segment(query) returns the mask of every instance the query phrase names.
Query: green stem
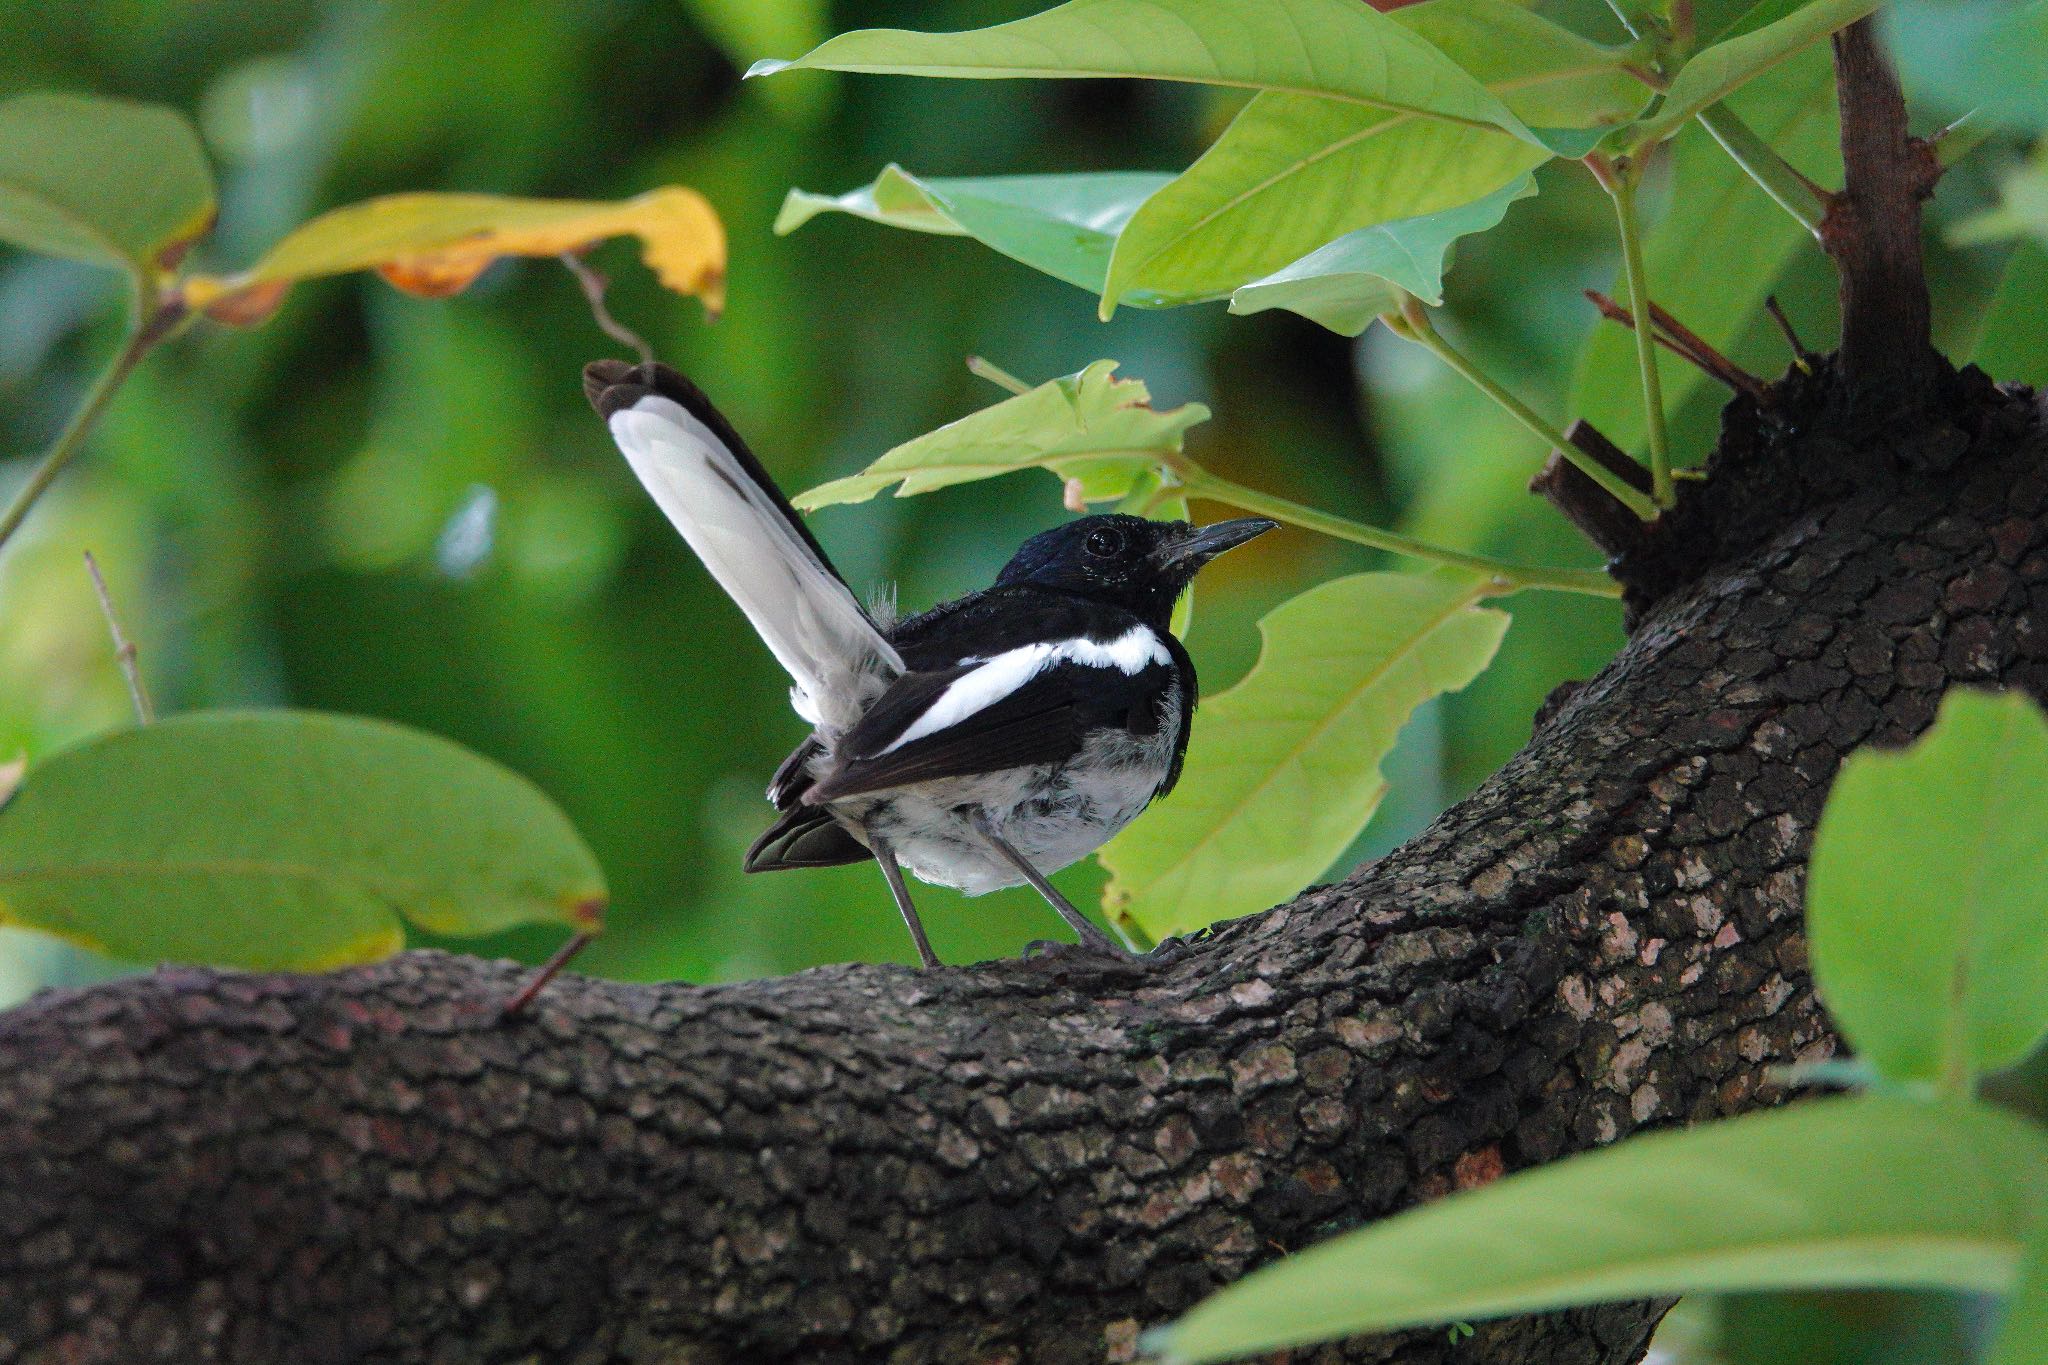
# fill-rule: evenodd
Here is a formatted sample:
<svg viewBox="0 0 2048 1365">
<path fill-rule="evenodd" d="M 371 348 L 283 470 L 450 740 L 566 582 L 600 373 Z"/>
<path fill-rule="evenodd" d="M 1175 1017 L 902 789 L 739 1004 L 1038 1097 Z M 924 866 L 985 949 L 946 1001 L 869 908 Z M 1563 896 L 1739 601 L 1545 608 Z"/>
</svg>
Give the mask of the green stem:
<svg viewBox="0 0 2048 1365">
<path fill-rule="evenodd" d="M 1659 509 L 1639 490 L 1566 439 L 1560 431 L 1480 369 L 1437 332 L 1420 300 L 1410 300 L 1399 316 L 1401 326 L 1390 328 L 1398 335 L 1424 346 L 1516 419 L 1643 520 L 1652 520 Z"/>
<path fill-rule="evenodd" d="M 1499 596 L 1527 589 L 1544 589 L 1612 598 L 1621 596 L 1621 586 L 1600 570 L 1525 566 L 1434 545 L 1236 484 L 1192 465 L 1183 464 L 1176 470 L 1187 494 L 1365 546 L 1485 575 L 1493 582 L 1485 595 Z"/>
<path fill-rule="evenodd" d="M 1820 238 L 1826 193 L 1783 158 L 1724 102 L 1702 109 L 1696 116 L 1699 122 L 1748 176 L 1771 198 L 1815 238 Z"/>
<path fill-rule="evenodd" d="M 176 330 L 187 317 L 175 303 L 160 310 L 147 321 L 134 326 L 106 370 L 100 375 L 71 419 L 0 516 L 0 548 L 4 548 L 36 502 L 62 472 L 80 448 L 85 437 L 130 373 L 149 350 Z"/>
<path fill-rule="evenodd" d="M 1675 500 L 1667 430 L 1652 328 L 1639 325 L 1632 330 L 1644 400 L 1648 432 L 1653 503 L 1660 508 L 1672 506 Z M 1632 309 L 1638 320 L 1652 317 L 1635 204 L 1635 168 L 1624 166 L 1595 176 L 1614 200 Z"/>
</svg>

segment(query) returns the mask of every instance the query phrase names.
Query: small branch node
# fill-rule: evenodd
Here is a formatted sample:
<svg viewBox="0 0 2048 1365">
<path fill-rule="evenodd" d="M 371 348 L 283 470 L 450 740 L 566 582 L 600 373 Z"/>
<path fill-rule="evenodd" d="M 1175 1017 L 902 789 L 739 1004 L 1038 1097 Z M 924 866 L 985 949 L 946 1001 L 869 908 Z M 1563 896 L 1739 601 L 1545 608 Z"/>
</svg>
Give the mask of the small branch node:
<svg viewBox="0 0 2048 1365">
<path fill-rule="evenodd" d="M 125 634 L 103 575 L 94 555 L 87 549 L 83 558 L 111 636 L 116 660 L 126 682 L 139 723 L 146 725 L 155 721 L 155 711 L 139 668 L 137 646 Z"/>
<path fill-rule="evenodd" d="M 1774 294 L 1767 297 L 1763 306 L 1784 336 L 1793 354 L 1793 363 L 1804 374 L 1810 375 L 1814 371 L 1811 362 L 1813 353 L 1806 348 L 1794 329 L 1793 325 Z"/>
</svg>

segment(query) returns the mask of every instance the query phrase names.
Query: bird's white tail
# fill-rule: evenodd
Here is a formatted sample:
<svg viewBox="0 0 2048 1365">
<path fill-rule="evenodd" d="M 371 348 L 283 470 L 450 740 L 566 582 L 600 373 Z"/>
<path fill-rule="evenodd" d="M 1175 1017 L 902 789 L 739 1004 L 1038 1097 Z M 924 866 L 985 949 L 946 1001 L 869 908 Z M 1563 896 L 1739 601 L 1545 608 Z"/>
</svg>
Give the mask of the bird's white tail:
<svg viewBox="0 0 2048 1365">
<path fill-rule="evenodd" d="M 585 385 L 636 475 L 793 679 L 792 703 L 801 716 L 833 733 L 850 728 L 886 680 L 904 671 L 902 661 L 743 443 L 695 388 L 661 366 L 634 369 L 592 366 Z"/>
</svg>

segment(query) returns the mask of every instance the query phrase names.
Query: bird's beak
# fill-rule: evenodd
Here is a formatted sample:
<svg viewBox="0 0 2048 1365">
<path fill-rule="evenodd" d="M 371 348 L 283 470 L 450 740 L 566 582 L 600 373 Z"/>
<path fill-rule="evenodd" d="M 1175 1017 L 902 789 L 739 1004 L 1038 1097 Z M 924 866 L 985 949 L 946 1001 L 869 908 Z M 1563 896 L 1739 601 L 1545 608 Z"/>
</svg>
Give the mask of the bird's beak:
<svg viewBox="0 0 2048 1365">
<path fill-rule="evenodd" d="M 1190 529 L 1186 534 L 1162 544 L 1153 554 L 1154 564 L 1158 569 L 1191 575 L 1216 556 L 1279 526 L 1277 522 L 1263 518 L 1242 518 Z"/>
</svg>

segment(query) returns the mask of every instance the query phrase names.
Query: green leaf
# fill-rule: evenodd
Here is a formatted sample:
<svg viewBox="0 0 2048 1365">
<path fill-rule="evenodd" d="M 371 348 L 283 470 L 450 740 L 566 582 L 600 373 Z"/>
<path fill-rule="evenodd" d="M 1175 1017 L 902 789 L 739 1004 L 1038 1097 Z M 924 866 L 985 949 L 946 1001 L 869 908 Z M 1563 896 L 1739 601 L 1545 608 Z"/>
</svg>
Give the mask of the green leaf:
<svg viewBox="0 0 2048 1365">
<path fill-rule="evenodd" d="M 1351 0 L 1073 0 L 1042 13 L 985 29 L 947 34 L 876 28 L 838 35 L 798 60 L 757 62 L 749 77 L 796 68 L 966 78 L 1130 77 L 1174 80 L 1312 95 L 1504 129 L 1519 136 L 1531 136 L 1504 104 L 1432 47 L 1389 18 Z"/>
<path fill-rule="evenodd" d="M 1172 177 L 1153 173 L 1112 173 L 961 178 L 920 178 L 892 164 L 870 185 L 833 197 L 791 190 L 773 226 L 778 235 L 789 234 L 822 212 L 842 212 L 900 228 L 946 235 L 969 235 L 1013 260 L 1095 293 L 1101 292 L 1114 240 L 1137 207 Z M 1129 301 L 1141 305 L 1157 301 L 1138 296 Z"/>
<path fill-rule="evenodd" d="M 1814 248 L 1813 239 L 1745 174 L 1703 129 L 1694 126 L 1676 138 L 1671 208 L 1645 238 L 1644 255 L 1652 296 L 1682 322 L 1726 355 L 1760 315 L 1763 302 L 1797 251 Z M 1834 75 L 1826 52 L 1811 51 L 1796 58 L 1730 101 L 1749 126 L 1792 162 L 1824 181 L 1837 163 Z M 1644 414 L 1633 340 L 1628 330 L 1601 322 L 1589 334 L 1578 364 L 1572 408 L 1625 450 L 1640 452 L 1645 444 Z M 1707 379 L 1696 367 L 1658 353 L 1666 409 L 1675 412 Z M 1626 299 L 1626 284 L 1618 278 L 1609 292 Z M 1700 261 L 1713 261 L 1715 269 L 1698 269 Z"/>
<path fill-rule="evenodd" d="M 1117 242 L 1104 299 L 1104 315 L 1136 290 L 1179 299 L 1217 298 L 1353 230 L 1466 204 L 1514 180 L 1563 147 L 1582 155 L 1609 124 L 1627 121 L 1647 102 L 1648 91 L 1622 70 L 1623 51 L 1598 46 L 1506 0 L 1431 0 L 1394 11 L 1388 18 L 1438 49 L 1527 123 L 1544 129 L 1534 146 L 1496 131 L 1286 94 L 1263 94 L 1252 101 L 1197 163 L 1141 207 Z M 1583 136 L 1564 131 L 1576 126 L 1595 129 Z"/>
<path fill-rule="evenodd" d="M 2048 247 L 2033 241 L 2021 241 L 2009 255 L 2002 276 L 1987 305 L 1967 359 L 1998 380 L 2023 382 L 2038 387 L 2048 384 L 2048 333 L 2040 325 L 2039 301 L 2048 295 Z"/>
<path fill-rule="evenodd" d="M 402 947 L 401 917 L 439 934 L 474 935 L 534 921 L 564 922 L 586 932 L 597 928 L 606 893 L 596 862 L 561 812 L 525 778 L 443 739 L 380 721 L 304 712 L 206 712 L 115 733 L 61 753 L 32 769 L 17 796 L 0 813 L 0 921 L 49 932 L 120 957 L 276 969 L 318 969 L 382 957 Z"/>
<path fill-rule="evenodd" d="M 2026 0 L 2022 4 L 1977 0 L 1894 0 L 1885 7 L 1882 22 L 1889 48 L 1912 95 L 1935 104 L 1951 115 L 1966 113 L 2020 133 L 2048 132 L 2048 82 L 2041 73 L 2048 69 L 2048 0 Z"/>
<path fill-rule="evenodd" d="M 145 285 L 165 268 L 178 249 L 205 232 L 211 223 L 215 205 L 212 177 L 195 130 L 183 115 L 166 107 L 66 94 L 35 93 L 0 102 L 0 241 L 34 251 L 126 270 Z"/>
<path fill-rule="evenodd" d="M 1185 173 L 1145 202 L 1117 238 L 1103 294 L 1102 317 L 1136 290 L 1184 302 L 1221 297 L 1344 234 L 1377 223 L 1421 216 L 1469 202 L 1519 178 L 1549 158 L 1547 150 L 1491 131 L 1289 94 L 1260 94 L 1240 112 L 1223 134 Z"/>
<path fill-rule="evenodd" d="M 1427 575 L 1368 573 L 1328 581 L 1284 603 L 1261 621 L 1262 653 L 1250 675 L 1197 710 L 1183 776 L 1172 793 L 1103 848 L 1098 856 L 1113 877 L 1104 894 L 1109 912 L 1131 918 L 1155 938 L 1191 931 L 1227 916 L 1260 910 L 1293 893 L 1329 866 L 1364 827 L 1387 789 L 1379 767 L 1411 712 L 1431 697 L 1463 687 L 1489 663 L 1508 624 L 1506 613 L 1479 606 L 1485 584 L 1474 576 L 1444 572 Z"/>
<path fill-rule="evenodd" d="M 1713 44 L 1691 57 L 1673 80 L 1655 114 L 1631 134 L 1638 148 L 1670 137 L 1701 110 L 1715 104 L 1752 79 L 1836 31 L 1876 11 L 1878 0 L 1812 0 L 1773 22 Z"/>
<path fill-rule="evenodd" d="M 1679 1132 L 1650 1134 L 1443 1199 L 1285 1259 L 1214 1295 L 1160 1335 L 1158 1348 L 1176 1362 L 1214 1361 L 1352 1334 L 1584 1304 L 1709 1291 L 1902 1284 L 1997 1292 L 2012 1285 L 2023 1242 L 2041 1215 L 2041 1171 L 2048 1168 L 2048 1137 L 2021 1119 L 1986 1106 L 1866 1096 L 1821 1100 Z"/>
<path fill-rule="evenodd" d="M 2036 1225 L 2030 1242 L 2024 1252 L 2015 1286 L 2004 1309 L 2003 1320 L 1986 1365 L 2048 1365 L 2048 1219 Z"/>
<path fill-rule="evenodd" d="M 2017 1063 L 2048 1031 L 2048 739 L 2048 720 L 2024 695 L 1951 690 L 1930 732 L 1904 751 L 1861 750 L 1844 761 L 1816 834 L 1809 872 L 1808 927 L 1816 977 L 1823 1001 L 1856 1052 L 1891 1080 L 1965 1082 L 1974 1074 Z"/>
<path fill-rule="evenodd" d="M 1180 451 L 1186 429 L 1209 417 L 1209 409 L 1195 402 L 1162 412 L 1151 408 L 1148 388 L 1140 381 L 1115 379 L 1115 361 L 1097 360 L 1077 374 L 1047 382 L 890 450 L 860 473 L 820 485 L 791 499 L 801 509 L 864 501 L 899 482 L 898 497 L 1032 468 L 1045 468 L 1065 480 L 1080 480 L 1081 496 L 1091 502 L 1123 499 L 1143 473 Z"/>
<path fill-rule="evenodd" d="M 1378 315 L 1397 309 L 1405 292 L 1433 306 L 1441 304 L 1442 279 L 1453 243 L 1459 237 L 1484 231 L 1498 224 L 1512 202 L 1535 194 L 1534 178 L 1527 177 L 1470 204 L 1420 217 L 1396 221 L 1351 232 L 1277 272 L 1236 289 L 1230 299 L 1229 312 L 1245 315 L 1277 307 L 1290 309 L 1344 335 L 1359 336 Z"/>
</svg>

